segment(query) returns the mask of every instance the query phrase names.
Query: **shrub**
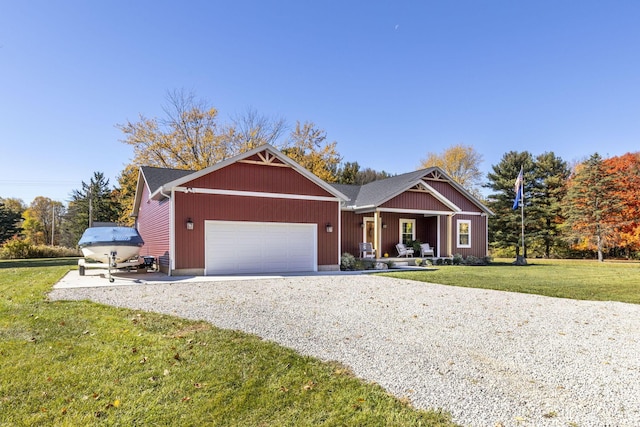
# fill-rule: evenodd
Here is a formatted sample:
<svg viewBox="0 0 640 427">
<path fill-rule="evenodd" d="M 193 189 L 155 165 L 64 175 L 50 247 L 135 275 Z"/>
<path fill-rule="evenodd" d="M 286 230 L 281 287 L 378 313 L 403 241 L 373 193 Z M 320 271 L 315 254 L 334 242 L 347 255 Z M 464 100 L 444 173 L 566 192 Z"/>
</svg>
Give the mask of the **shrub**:
<svg viewBox="0 0 640 427">
<path fill-rule="evenodd" d="M 442 258 L 438 258 L 437 260 L 436 258 L 435 265 L 439 266 L 442 265 L 443 265 L 443 260 Z"/>
<path fill-rule="evenodd" d="M 346 253 L 343 253 L 341 258 L 340 269 L 344 271 L 355 270 L 356 266 L 356 258 L 352 255 L 350 253 L 344 252 Z"/>
<path fill-rule="evenodd" d="M 415 258 L 414 261 L 416 265 L 416 266 L 420 266 L 422 264 L 423 260 L 420 258 Z"/>
<path fill-rule="evenodd" d="M 481 265 L 482 261 L 481 259 L 476 257 L 472 255 L 470 255 L 464 260 L 464 264 L 467 265 L 471 266 L 476 265 Z"/>
<path fill-rule="evenodd" d="M 81 256 L 81 253 L 77 249 L 58 246 L 38 245 L 33 247 L 31 253 L 31 258 L 47 258 L 70 257 Z"/>
<path fill-rule="evenodd" d="M 25 240 L 21 240 L 15 237 L 10 240 L 4 243 L 0 251 L 0 258 L 5 259 L 20 259 L 29 258 L 33 247 L 29 242 Z"/>
<path fill-rule="evenodd" d="M 453 263 L 452 259 L 448 258 L 443 259 L 444 265 L 452 265 Z"/>
<path fill-rule="evenodd" d="M 407 246 L 408 248 L 412 248 L 413 249 L 415 254 L 419 254 L 421 250 L 421 241 L 419 240 L 412 240 Z"/>
<path fill-rule="evenodd" d="M 462 255 L 460 254 L 455 254 L 452 261 L 453 265 L 458 265 L 462 264 L 464 260 Z"/>
<path fill-rule="evenodd" d="M 0 247 L 0 259 L 17 259 L 40 258 L 74 257 L 81 255 L 77 249 L 56 246 L 40 245 L 33 245 L 27 240 L 21 240 L 17 238 L 13 238 Z"/>
</svg>

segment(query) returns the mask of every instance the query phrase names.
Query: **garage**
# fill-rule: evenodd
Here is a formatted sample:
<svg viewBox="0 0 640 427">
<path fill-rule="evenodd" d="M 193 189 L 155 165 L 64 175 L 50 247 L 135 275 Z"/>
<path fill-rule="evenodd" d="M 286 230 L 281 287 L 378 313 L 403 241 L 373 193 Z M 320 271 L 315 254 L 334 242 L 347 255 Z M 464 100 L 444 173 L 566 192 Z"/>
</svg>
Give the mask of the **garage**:
<svg viewBox="0 0 640 427">
<path fill-rule="evenodd" d="M 228 274 L 265 273 L 298 272 L 317 271 L 317 224 L 258 222 L 230 221 L 205 221 L 205 275 Z"/>
</svg>

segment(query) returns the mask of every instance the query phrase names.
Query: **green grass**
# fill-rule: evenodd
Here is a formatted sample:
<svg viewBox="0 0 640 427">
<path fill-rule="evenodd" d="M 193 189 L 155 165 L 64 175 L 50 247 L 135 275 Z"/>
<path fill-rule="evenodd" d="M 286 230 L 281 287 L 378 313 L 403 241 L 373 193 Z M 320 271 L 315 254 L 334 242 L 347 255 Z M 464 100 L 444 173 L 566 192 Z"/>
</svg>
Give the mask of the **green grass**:
<svg viewBox="0 0 640 427">
<path fill-rule="evenodd" d="M 380 387 L 357 379 L 345 367 L 335 363 L 325 363 L 250 335 L 215 328 L 205 322 L 194 322 L 164 315 L 115 308 L 88 302 L 48 301 L 46 296 L 52 286 L 78 261 L 68 260 L 0 261 L 0 426 L 166 425 L 197 426 L 203 425 L 298 426 L 324 425 L 329 426 L 359 425 L 374 426 L 451 426 L 450 417 L 445 413 L 414 410 L 407 403 L 389 395 Z"/>
<path fill-rule="evenodd" d="M 400 272 L 386 273 L 383 275 L 399 278 L 455 286 L 500 290 L 582 300 L 615 301 L 640 304 L 640 263 L 608 262 L 600 263 L 596 261 L 574 260 L 536 260 L 528 260 L 528 266 L 513 266 L 510 260 L 499 260 L 488 266 L 438 266 L 433 270 L 414 272 Z"/>
</svg>

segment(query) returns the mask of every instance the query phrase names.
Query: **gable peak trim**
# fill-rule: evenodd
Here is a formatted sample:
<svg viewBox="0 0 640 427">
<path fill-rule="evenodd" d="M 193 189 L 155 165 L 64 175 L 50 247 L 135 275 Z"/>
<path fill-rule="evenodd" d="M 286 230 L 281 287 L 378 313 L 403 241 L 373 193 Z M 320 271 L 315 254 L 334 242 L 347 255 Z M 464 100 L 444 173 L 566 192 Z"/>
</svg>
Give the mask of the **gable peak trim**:
<svg viewBox="0 0 640 427">
<path fill-rule="evenodd" d="M 265 150 L 263 151 L 255 153 L 260 160 L 244 159 L 238 160 L 238 163 L 243 163 L 250 164 L 271 166 L 284 167 L 292 167 L 285 163 L 277 156 L 269 150 Z"/>
</svg>

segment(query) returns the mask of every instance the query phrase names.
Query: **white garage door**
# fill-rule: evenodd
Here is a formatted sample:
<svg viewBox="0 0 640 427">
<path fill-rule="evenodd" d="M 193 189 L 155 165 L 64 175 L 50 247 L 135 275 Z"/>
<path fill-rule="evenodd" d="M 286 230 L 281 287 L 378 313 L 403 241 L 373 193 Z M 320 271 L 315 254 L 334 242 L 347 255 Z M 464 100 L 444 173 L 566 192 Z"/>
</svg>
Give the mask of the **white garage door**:
<svg viewBox="0 0 640 427">
<path fill-rule="evenodd" d="M 224 274 L 253 273 L 299 272 L 317 271 L 317 224 L 276 223 L 239 222 L 224 221 L 205 221 L 205 275 Z"/>
</svg>

